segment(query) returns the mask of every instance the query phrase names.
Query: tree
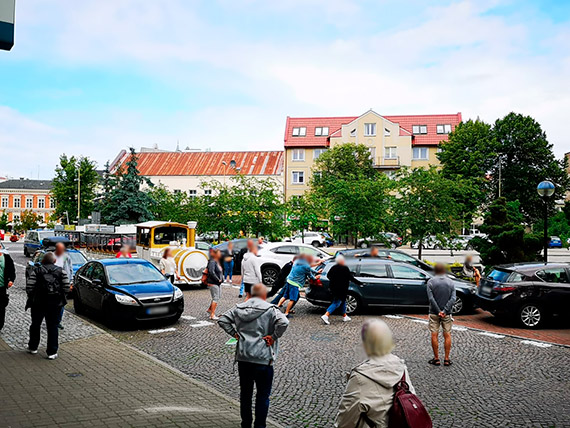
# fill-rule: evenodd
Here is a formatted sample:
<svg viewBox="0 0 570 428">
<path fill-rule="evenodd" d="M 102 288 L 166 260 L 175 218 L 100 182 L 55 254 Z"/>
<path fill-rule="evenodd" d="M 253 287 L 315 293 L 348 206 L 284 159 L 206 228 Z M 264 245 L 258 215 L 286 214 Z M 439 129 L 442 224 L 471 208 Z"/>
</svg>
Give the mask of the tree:
<svg viewBox="0 0 570 428">
<path fill-rule="evenodd" d="M 41 220 L 41 217 L 30 210 L 25 210 L 21 213 L 20 220 L 20 227 L 25 230 L 37 229 Z"/>
<path fill-rule="evenodd" d="M 82 216 L 87 217 L 93 211 L 95 194 L 95 190 L 99 177 L 96 171 L 96 163 L 88 158 L 84 157 L 77 158 L 73 156 L 68 158 L 66 154 L 60 155 L 60 162 L 55 171 L 55 177 L 53 180 L 51 193 L 56 202 L 56 208 L 53 217 L 58 218 L 65 216 L 66 211 L 70 220 L 77 219 L 78 211 L 78 204 L 77 200 L 78 194 L 78 190 L 80 190 L 80 210 Z"/>
<path fill-rule="evenodd" d="M 171 221 L 182 223 L 186 223 L 191 220 L 198 221 L 198 227 L 201 227 L 200 215 L 201 205 L 197 198 L 192 198 L 185 192 L 171 192 L 163 185 L 159 185 L 148 190 L 148 193 L 154 202 L 150 208 L 154 220 Z"/>
<path fill-rule="evenodd" d="M 484 222 L 479 229 L 486 234 L 486 238 L 476 237 L 471 240 L 473 247 L 480 252 L 481 261 L 485 266 L 490 267 L 500 264 L 533 261 L 538 259 L 542 244 L 542 238 L 538 235 L 525 233 L 524 220 L 518 201 L 507 202 L 506 198 L 502 197 L 494 201 L 490 206 L 484 217 Z"/>
<path fill-rule="evenodd" d="M 288 201 L 286 206 L 287 216 L 287 220 L 289 225 L 289 229 L 293 232 L 300 231 L 303 238 L 304 238 L 304 232 L 312 227 L 316 227 L 319 219 L 319 213 L 323 213 L 317 207 L 318 203 L 310 192 L 299 196 L 294 196 Z"/>
<path fill-rule="evenodd" d="M 97 196 L 94 209 L 100 212 L 101 216 L 103 222 L 110 216 L 113 208 L 111 202 L 110 196 L 112 191 L 117 185 L 117 175 L 111 173 L 109 161 L 106 161 L 103 173 L 100 179 L 100 184 L 99 188 L 100 192 Z"/>
<path fill-rule="evenodd" d="M 359 237 L 374 236 L 383 230 L 386 221 L 392 183 L 386 175 L 374 169 L 373 162 L 368 149 L 365 145 L 349 143 L 335 146 L 321 155 L 316 162 L 314 173 L 311 182 L 311 194 L 315 201 L 319 201 L 324 210 L 323 214 L 329 218 L 334 233 L 338 235 L 346 234 L 352 235 L 355 246 Z"/>
<path fill-rule="evenodd" d="M 5 230 L 7 230 L 8 226 L 8 215 L 4 210 L 0 216 L 0 229 Z"/>
<path fill-rule="evenodd" d="M 411 169 L 402 169 L 397 176 L 397 195 L 394 199 L 391 212 L 394 225 L 403 236 L 404 240 L 417 241 L 419 250 L 418 257 L 421 258 L 424 239 L 430 235 L 447 234 L 459 228 L 463 205 L 457 201 L 455 196 L 463 191 L 471 192 L 472 185 L 468 180 L 452 179 L 447 178 L 433 166 L 428 169 L 421 168 Z"/>
<path fill-rule="evenodd" d="M 153 186 L 149 179 L 141 175 L 137 167 L 138 163 L 138 159 L 134 148 L 131 148 L 129 157 L 126 163 L 126 171 L 122 168 L 118 171 L 114 186 L 108 195 L 104 197 L 109 199 L 104 202 L 106 209 L 104 221 L 111 224 L 126 224 L 147 221 L 152 219 L 153 215 L 150 209 L 154 201 L 151 194 L 142 189 L 143 185 Z"/>
</svg>

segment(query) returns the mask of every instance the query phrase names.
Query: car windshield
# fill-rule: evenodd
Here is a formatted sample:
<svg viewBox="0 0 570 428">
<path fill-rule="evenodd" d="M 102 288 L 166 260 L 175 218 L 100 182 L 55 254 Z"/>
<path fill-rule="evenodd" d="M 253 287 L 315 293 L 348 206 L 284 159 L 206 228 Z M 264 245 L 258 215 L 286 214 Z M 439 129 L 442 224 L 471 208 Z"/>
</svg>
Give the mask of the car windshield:
<svg viewBox="0 0 570 428">
<path fill-rule="evenodd" d="M 39 239 L 41 240 L 46 238 L 55 236 L 55 232 L 53 231 L 42 231 L 38 232 Z"/>
<path fill-rule="evenodd" d="M 505 282 L 510 275 L 511 273 L 512 272 L 495 269 L 489 274 L 488 278 L 493 280 L 497 282 Z"/>
<path fill-rule="evenodd" d="M 152 265 L 140 263 L 120 263 L 122 264 L 107 265 L 107 272 L 110 285 L 129 284 L 148 282 L 157 282 L 165 280 L 165 277 Z"/>
<path fill-rule="evenodd" d="M 78 252 L 68 252 L 69 255 L 73 264 L 83 264 L 87 261 L 85 257 L 82 253 Z"/>
</svg>

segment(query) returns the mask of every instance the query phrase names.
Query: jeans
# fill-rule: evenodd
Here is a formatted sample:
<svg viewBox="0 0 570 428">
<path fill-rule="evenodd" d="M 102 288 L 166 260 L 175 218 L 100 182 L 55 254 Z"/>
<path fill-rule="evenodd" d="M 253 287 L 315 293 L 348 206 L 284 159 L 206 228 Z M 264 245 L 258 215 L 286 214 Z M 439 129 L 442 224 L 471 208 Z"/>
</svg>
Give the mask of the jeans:
<svg viewBox="0 0 570 428">
<path fill-rule="evenodd" d="M 229 277 L 230 282 L 232 281 L 233 273 L 234 262 L 233 260 L 229 262 L 225 262 L 224 260 L 224 279 L 226 279 Z"/>
<path fill-rule="evenodd" d="M 326 311 L 330 314 L 331 314 L 338 308 L 340 307 L 343 315 L 346 314 L 346 300 L 336 299 L 336 297 Z"/>
<path fill-rule="evenodd" d="M 240 412 L 242 421 L 241 428 L 252 428 L 252 400 L 254 383 L 257 389 L 255 405 L 255 419 L 254 428 L 265 428 L 269 407 L 269 399 L 271 391 L 274 372 L 273 366 L 244 362 L 238 362 L 238 368 L 240 380 Z"/>
<path fill-rule="evenodd" d="M 286 290 L 286 288 L 285 286 L 281 288 L 279 292 L 271 302 L 271 304 L 277 304 L 284 295 Z"/>
<path fill-rule="evenodd" d="M 61 306 L 57 305 L 44 305 L 40 306 L 31 306 L 31 312 L 32 322 L 29 329 L 30 337 L 28 347 L 32 350 L 37 350 L 40 342 L 40 333 L 42 322 L 45 318 L 48 336 L 47 341 L 47 347 L 46 351 L 48 356 L 51 355 L 56 354 L 58 349 L 58 331 L 59 318 L 61 311 Z"/>
<path fill-rule="evenodd" d="M 240 289 L 239 294 L 241 296 L 243 296 L 245 292 L 245 285 L 243 281 L 242 280 Z"/>
<path fill-rule="evenodd" d="M 63 306 L 62 305 L 58 320 L 58 325 L 61 324 L 64 313 L 65 307 Z"/>
</svg>

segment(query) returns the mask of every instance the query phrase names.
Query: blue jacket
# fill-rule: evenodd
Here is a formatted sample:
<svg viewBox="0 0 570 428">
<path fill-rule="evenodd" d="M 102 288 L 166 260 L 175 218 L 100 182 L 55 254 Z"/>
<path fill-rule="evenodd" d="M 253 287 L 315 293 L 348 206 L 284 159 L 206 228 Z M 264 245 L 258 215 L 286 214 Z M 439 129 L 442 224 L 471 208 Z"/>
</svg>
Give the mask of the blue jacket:
<svg viewBox="0 0 570 428">
<path fill-rule="evenodd" d="M 297 259 L 293 265 L 290 273 L 287 278 L 287 282 L 288 282 L 295 286 L 303 287 L 308 277 L 309 278 L 314 279 L 318 272 L 311 268 L 309 264 L 306 260 L 302 259 Z"/>
</svg>

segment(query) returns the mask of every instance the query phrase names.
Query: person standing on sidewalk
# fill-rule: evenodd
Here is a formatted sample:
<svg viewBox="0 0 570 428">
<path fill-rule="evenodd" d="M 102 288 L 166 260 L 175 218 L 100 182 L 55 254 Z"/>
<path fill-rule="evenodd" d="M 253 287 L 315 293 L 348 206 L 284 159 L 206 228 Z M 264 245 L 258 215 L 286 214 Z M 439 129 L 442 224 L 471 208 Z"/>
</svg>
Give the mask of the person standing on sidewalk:
<svg viewBox="0 0 570 428">
<path fill-rule="evenodd" d="M 237 338 L 236 357 L 240 381 L 240 412 L 242 421 L 241 428 L 251 428 L 253 420 L 252 415 L 252 400 L 254 384 L 257 390 L 255 408 L 255 417 L 254 428 L 265 428 L 274 373 L 274 363 L 278 353 L 278 340 L 287 329 L 289 322 L 286 318 L 277 308 L 266 301 L 267 289 L 264 284 L 255 284 L 251 290 L 252 298 L 245 302 L 240 303 L 220 317 L 219 326 L 231 336 Z"/>
<path fill-rule="evenodd" d="M 257 245 L 253 244 L 249 252 L 245 254 L 243 258 L 241 267 L 242 273 L 242 280 L 244 284 L 244 289 L 246 296 L 245 302 L 246 301 L 251 298 L 251 289 L 253 285 L 257 284 L 262 283 L 262 276 L 260 268 L 261 266 L 261 262 L 257 255 L 258 253 L 258 249 Z"/>
<path fill-rule="evenodd" d="M 173 253 L 171 248 L 166 248 L 161 259 L 159 263 L 160 269 L 163 275 L 169 279 L 173 285 L 176 279 L 181 279 L 177 271 L 177 267 L 176 262 L 174 258 Z"/>
<path fill-rule="evenodd" d="M 26 291 L 28 298 L 25 309 L 31 308 L 31 314 L 32 322 L 30 328 L 30 337 L 28 347 L 28 352 L 32 354 L 37 354 L 40 340 L 40 331 L 42 323 L 45 317 L 48 336 L 47 343 L 47 358 L 51 360 L 57 358 L 58 344 L 58 325 L 61 309 L 66 303 L 66 299 L 65 295 L 69 292 L 70 286 L 69 279 L 66 272 L 60 267 L 55 265 L 56 257 L 53 252 L 47 252 L 42 260 L 42 264 L 31 271 L 26 286 Z"/>
<path fill-rule="evenodd" d="M 235 256 L 233 248 L 233 242 L 229 241 L 226 249 L 223 253 L 224 273 L 224 280 L 230 284 L 232 284 L 234 261 Z"/>
<path fill-rule="evenodd" d="M 207 311 L 209 314 L 209 320 L 218 320 L 219 318 L 215 314 L 216 309 L 221 296 L 221 285 L 223 281 L 223 272 L 220 264 L 221 254 L 220 249 L 211 249 L 210 252 L 211 256 L 207 266 L 208 271 L 207 282 L 211 297 L 211 303 Z"/>
<path fill-rule="evenodd" d="M 452 316 L 452 309 L 456 299 L 456 293 L 454 283 L 447 275 L 445 264 L 437 263 L 434 269 L 435 276 L 430 279 L 427 284 L 427 292 L 429 303 L 429 322 L 428 326 L 431 334 L 431 342 L 434 358 L 429 361 L 429 364 L 440 366 L 438 338 L 440 327 L 443 329 L 445 355 L 444 360 L 444 366 L 449 366 L 452 364 L 449 357 L 451 346 L 451 333 L 453 321 Z"/>
<path fill-rule="evenodd" d="M 327 275 L 329 279 L 329 288 L 333 298 L 333 300 L 326 312 L 321 318 L 326 325 L 330 325 L 329 317 L 336 309 L 341 308 L 341 312 L 343 315 L 343 321 L 348 323 L 351 319 L 346 312 L 346 300 L 350 283 L 353 282 L 358 285 L 362 285 L 362 282 L 355 278 L 354 275 L 346 265 L 344 256 L 339 255 L 335 259 L 336 263 L 329 271 Z"/>
<path fill-rule="evenodd" d="M 5 314 L 9 301 L 7 290 L 12 287 L 16 277 L 14 262 L 9 254 L 0 251 L 0 332 L 5 325 Z"/>
<path fill-rule="evenodd" d="M 66 247 L 63 243 L 59 242 L 55 245 L 54 254 L 56 258 L 55 265 L 63 269 L 67 275 L 70 283 L 70 289 L 73 285 L 73 267 L 71 258 L 67 252 Z M 62 320 L 64 313 L 64 306 L 62 306 L 61 310 L 58 324 L 58 328 L 62 330 L 64 328 L 62 324 Z"/>
</svg>

